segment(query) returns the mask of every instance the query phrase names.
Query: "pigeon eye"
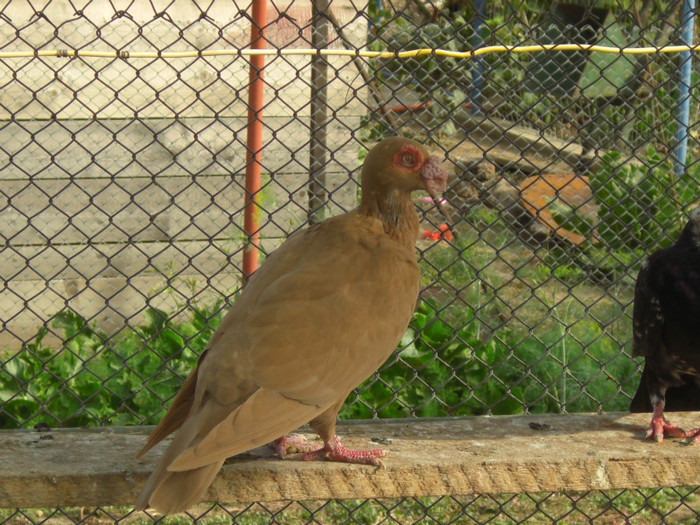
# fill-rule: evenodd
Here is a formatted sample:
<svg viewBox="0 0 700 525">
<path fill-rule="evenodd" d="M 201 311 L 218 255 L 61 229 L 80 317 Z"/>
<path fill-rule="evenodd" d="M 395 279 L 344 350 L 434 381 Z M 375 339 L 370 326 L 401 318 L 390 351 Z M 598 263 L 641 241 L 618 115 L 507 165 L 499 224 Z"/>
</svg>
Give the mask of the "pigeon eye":
<svg viewBox="0 0 700 525">
<path fill-rule="evenodd" d="M 401 158 L 401 162 L 404 166 L 409 167 L 413 167 L 415 164 L 415 156 L 411 153 L 404 153 Z"/>
<path fill-rule="evenodd" d="M 397 152 L 394 158 L 394 165 L 405 169 L 414 170 L 418 168 L 422 162 L 422 157 L 420 152 L 416 148 L 408 146 L 403 148 Z"/>
</svg>

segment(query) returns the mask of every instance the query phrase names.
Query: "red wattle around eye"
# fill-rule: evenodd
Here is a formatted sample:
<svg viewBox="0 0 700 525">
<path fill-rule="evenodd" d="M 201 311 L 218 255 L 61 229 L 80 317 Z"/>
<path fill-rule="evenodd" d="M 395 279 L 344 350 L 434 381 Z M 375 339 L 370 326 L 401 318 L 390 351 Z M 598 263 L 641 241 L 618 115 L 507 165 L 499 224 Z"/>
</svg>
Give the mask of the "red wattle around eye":
<svg viewBox="0 0 700 525">
<path fill-rule="evenodd" d="M 394 155 L 393 164 L 396 167 L 400 167 L 405 169 L 414 170 L 422 164 L 422 157 L 420 153 L 416 148 L 409 146 L 402 148 Z"/>
</svg>

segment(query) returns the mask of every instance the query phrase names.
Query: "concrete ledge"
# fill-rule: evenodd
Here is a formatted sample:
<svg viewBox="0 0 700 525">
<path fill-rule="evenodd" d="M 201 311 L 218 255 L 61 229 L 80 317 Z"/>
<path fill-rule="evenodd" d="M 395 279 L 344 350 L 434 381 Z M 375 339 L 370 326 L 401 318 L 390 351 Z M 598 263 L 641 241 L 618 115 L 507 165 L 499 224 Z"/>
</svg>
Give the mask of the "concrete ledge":
<svg viewBox="0 0 700 525">
<path fill-rule="evenodd" d="M 386 448 L 385 468 L 318 462 L 279 460 L 265 446 L 228 461 L 208 492 L 207 499 L 231 503 L 240 502 L 344 498 L 370 498 L 591 490 L 696 485 L 700 485 L 700 446 L 688 446 L 672 439 L 659 444 L 643 439 L 651 414 L 580 414 L 572 415 L 536 415 L 442 419 L 412 419 L 346 422 L 338 426 L 344 445 L 355 448 Z M 47 432 L 27 431 L 0 431 L 0 507 L 25 507 L 131 505 L 162 450 L 164 443 L 139 460 L 133 459 L 150 429 L 142 426 L 94 429 L 53 429 Z M 684 428 L 700 427 L 700 412 L 669 414 L 669 419 Z"/>
</svg>

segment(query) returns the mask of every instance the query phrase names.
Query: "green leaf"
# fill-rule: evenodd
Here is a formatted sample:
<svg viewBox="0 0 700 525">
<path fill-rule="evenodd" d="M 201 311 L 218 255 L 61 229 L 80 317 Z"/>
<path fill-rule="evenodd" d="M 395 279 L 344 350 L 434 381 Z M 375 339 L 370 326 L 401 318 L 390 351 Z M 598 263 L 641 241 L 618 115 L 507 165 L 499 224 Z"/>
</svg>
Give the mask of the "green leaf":
<svg viewBox="0 0 700 525">
<path fill-rule="evenodd" d="M 170 329 L 164 329 L 158 334 L 157 347 L 159 351 L 164 357 L 168 357 L 181 351 L 184 346 L 184 341 L 182 337 L 174 331 Z"/>
<path fill-rule="evenodd" d="M 558 198 L 548 199 L 548 207 L 552 217 L 558 225 L 563 227 L 572 232 L 583 236 L 586 238 L 590 238 L 595 227 L 588 218 L 578 212 Z"/>
<path fill-rule="evenodd" d="M 64 310 L 55 315 L 52 319 L 51 323 L 54 327 L 63 330 L 66 340 L 80 333 L 85 327 L 85 321 L 79 316 L 70 310 Z"/>
<path fill-rule="evenodd" d="M 144 333 L 151 335 L 158 334 L 164 327 L 169 318 L 167 313 L 157 308 L 150 307 L 143 313 L 146 318 L 146 323 L 144 329 Z"/>
</svg>

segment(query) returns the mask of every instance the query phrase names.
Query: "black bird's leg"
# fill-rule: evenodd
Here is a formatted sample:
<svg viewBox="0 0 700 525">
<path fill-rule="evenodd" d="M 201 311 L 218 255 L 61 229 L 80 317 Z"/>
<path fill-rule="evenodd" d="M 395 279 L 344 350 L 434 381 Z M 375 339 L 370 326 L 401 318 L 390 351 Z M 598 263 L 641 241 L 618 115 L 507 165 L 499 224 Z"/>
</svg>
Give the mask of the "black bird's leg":
<svg viewBox="0 0 700 525">
<path fill-rule="evenodd" d="M 696 428 L 688 431 L 684 433 L 684 437 L 688 439 L 688 444 L 700 444 L 700 428 Z"/>
<path fill-rule="evenodd" d="M 652 394 L 651 401 L 653 408 L 653 413 L 651 421 L 650 428 L 647 432 L 647 439 L 652 438 L 659 443 L 663 441 L 664 436 L 672 438 L 679 438 L 688 437 L 685 432 L 676 425 L 666 419 L 664 415 L 664 410 L 665 400 L 663 394 L 660 396 Z"/>
</svg>

